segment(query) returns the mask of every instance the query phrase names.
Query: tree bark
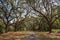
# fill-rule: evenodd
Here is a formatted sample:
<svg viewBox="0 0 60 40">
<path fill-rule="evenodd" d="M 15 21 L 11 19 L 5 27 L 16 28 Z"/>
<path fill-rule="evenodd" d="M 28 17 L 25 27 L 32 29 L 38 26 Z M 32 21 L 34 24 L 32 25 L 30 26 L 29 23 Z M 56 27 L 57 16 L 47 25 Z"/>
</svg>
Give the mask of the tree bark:
<svg viewBox="0 0 60 40">
<path fill-rule="evenodd" d="M 15 23 L 14 26 L 14 30 L 16 33 L 17 29 L 17 23 Z"/>
<path fill-rule="evenodd" d="M 9 29 L 8 28 L 8 24 L 6 24 L 5 31 L 5 33 L 7 33 Z"/>
<path fill-rule="evenodd" d="M 52 25 L 49 25 L 48 30 L 50 34 L 52 31 Z"/>
</svg>

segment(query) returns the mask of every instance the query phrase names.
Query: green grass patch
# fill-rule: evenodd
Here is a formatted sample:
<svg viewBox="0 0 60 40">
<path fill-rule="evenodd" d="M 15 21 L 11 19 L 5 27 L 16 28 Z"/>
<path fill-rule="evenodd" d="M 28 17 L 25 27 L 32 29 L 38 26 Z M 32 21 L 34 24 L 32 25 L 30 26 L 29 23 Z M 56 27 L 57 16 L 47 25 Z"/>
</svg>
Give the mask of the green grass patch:
<svg viewBox="0 0 60 40">
<path fill-rule="evenodd" d="M 52 29 L 52 33 L 53 32 L 57 33 L 60 32 L 60 29 Z"/>
</svg>

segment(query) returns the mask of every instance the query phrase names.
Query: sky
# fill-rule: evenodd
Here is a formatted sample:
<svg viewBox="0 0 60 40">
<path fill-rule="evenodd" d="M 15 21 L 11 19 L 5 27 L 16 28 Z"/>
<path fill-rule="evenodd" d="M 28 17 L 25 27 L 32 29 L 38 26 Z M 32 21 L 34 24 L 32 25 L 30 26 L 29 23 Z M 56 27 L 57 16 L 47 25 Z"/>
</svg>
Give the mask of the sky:
<svg viewBox="0 0 60 40">
<path fill-rule="evenodd" d="M 59 6 L 60 4 L 60 0 L 55 0 L 55 1 Z"/>
</svg>

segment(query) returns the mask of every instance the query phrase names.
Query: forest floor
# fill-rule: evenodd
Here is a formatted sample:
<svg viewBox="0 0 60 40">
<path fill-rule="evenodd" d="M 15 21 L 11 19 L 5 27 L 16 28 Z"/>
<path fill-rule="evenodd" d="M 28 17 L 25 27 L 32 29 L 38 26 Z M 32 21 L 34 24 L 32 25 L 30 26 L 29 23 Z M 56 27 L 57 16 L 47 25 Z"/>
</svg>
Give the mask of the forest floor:
<svg viewBox="0 0 60 40">
<path fill-rule="evenodd" d="M 50 34 L 47 32 L 9 32 L 7 33 L 1 34 L 0 36 L 0 40 L 60 40 L 60 33 L 50 33 Z"/>
</svg>

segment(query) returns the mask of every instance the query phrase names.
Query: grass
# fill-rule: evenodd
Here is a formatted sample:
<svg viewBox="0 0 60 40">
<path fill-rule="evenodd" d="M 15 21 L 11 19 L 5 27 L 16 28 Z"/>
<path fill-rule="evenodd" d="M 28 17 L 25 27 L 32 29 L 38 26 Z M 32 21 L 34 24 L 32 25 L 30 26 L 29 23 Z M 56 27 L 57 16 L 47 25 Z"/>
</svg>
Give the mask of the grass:
<svg viewBox="0 0 60 40">
<path fill-rule="evenodd" d="M 52 29 L 52 32 L 57 33 L 59 33 L 60 31 L 60 29 Z"/>
</svg>

